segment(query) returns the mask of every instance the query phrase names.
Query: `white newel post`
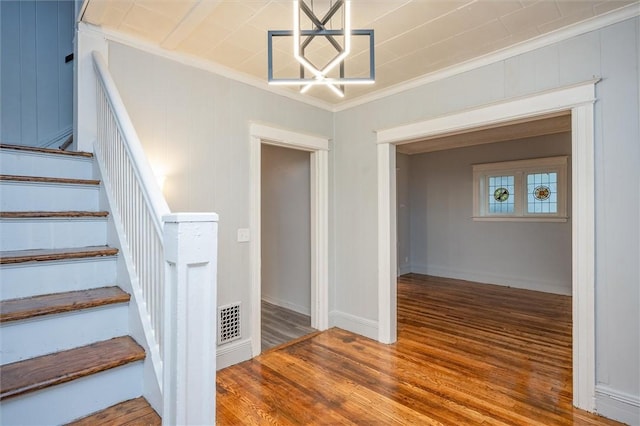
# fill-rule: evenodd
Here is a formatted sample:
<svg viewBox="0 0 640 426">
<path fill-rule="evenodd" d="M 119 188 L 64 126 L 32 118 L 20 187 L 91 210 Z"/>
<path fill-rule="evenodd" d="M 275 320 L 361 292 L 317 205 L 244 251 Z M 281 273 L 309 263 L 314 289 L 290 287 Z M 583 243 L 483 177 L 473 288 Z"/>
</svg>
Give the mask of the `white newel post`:
<svg viewBox="0 0 640 426">
<path fill-rule="evenodd" d="M 166 266 L 165 285 L 165 337 L 163 357 L 163 425 L 215 425 L 216 357 L 217 237 L 218 216 L 214 213 L 178 213 L 164 216 L 164 246 Z"/>
</svg>

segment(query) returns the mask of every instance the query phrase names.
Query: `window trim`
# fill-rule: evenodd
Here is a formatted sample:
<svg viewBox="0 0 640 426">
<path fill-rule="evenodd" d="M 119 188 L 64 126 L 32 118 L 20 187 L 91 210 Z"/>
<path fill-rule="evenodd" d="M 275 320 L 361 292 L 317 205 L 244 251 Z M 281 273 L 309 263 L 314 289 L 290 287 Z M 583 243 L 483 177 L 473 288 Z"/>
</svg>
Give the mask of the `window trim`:
<svg viewBox="0 0 640 426">
<path fill-rule="evenodd" d="M 550 157 L 479 164 L 472 165 L 473 173 L 473 221 L 508 221 L 531 222 L 566 222 L 568 218 L 567 210 L 568 190 L 567 168 L 569 157 L 565 156 Z M 557 173 L 557 199 L 558 207 L 556 213 L 527 213 L 527 188 L 526 175 L 533 173 L 545 173 L 552 172 Z M 488 188 L 488 176 L 511 176 L 515 178 L 514 186 L 515 190 L 514 198 L 515 208 L 514 213 L 489 213 Z"/>
</svg>

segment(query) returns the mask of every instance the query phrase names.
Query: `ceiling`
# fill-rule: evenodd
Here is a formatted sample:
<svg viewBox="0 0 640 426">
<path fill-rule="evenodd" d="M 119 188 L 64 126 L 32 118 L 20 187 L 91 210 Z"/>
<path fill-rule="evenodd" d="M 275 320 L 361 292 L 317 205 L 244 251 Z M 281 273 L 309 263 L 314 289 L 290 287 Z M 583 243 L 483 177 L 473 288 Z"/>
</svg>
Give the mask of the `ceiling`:
<svg viewBox="0 0 640 426">
<path fill-rule="evenodd" d="M 416 141 L 408 141 L 404 144 L 396 145 L 397 152 L 410 155 L 457 148 L 507 141 L 560 133 L 571 131 L 571 113 L 567 111 L 560 113 L 552 114 L 533 119 L 529 118 L 505 123 L 500 123 L 492 126 L 481 128 L 475 128 L 461 132 L 428 138 L 422 138 Z"/>
<path fill-rule="evenodd" d="M 638 0 L 353 0 L 351 8 L 353 29 L 374 29 L 376 84 L 364 86 L 346 86 L 346 97 L 341 99 L 325 87 L 314 87 L 305 94 L 334 106 L 383 89 L 389 88 L 552 32 L 632 4 L 640 5 Z M 292 30 L 292 0 L 88 0 L 82 21 L 139 39 L 168 50 L 210 61 L 253 79 L 267 81 L 267 30 Z M 274 42 L 274 76 L 288 76 L 299 69 L 292 52 L 291 39 L 283 37 Z M 347 76 L 361 76 L 368 73 L 368 41 L 354 37 L 351 54 L 345 65 Z M 332 46 L 315 41 L 309 49 L 319 61 L 336 55 Z M 314 0 L 314 10 L 318 16 L 328 7 L 330 0 Z M 298 87 L 288 87 L 293 91 L 298 91 Z"/>
</svg>

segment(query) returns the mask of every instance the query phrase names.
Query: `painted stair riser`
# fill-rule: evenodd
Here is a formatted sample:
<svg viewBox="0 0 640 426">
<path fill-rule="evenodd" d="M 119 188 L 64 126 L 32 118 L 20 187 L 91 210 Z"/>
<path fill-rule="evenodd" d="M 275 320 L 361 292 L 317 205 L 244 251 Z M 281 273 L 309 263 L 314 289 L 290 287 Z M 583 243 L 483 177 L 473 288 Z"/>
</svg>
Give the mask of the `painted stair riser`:
<svg viewBox="0 0 640 426">
<path fill-rule="evenodd" d="M 121 303 L 66 313 L 45 316 L 19 321 L 4 323 L 0 328 L 0 340 L 2 344 L 0 351 L 0 364 L 6 364 L 38 356 L 78 347 L 124 335 L 129 334 L 128 319 L 128 304 Z"/>
<path fill-rule="evenodd" d="M 23 250 L 36 248 L 41 249 L 68 248 L 107 245 L 107 218 L 63 218 L 48 219 L 40 218 L 38 219 L 0 219 L 0 250 Z"/>
<path fill-rule="evenodd" d="M 116 284 L 117 260 L 114 256 L 103 257 L 47 262 L 33 262 L 21 264 L 0 265 L 0 299 L 4 300 L 27 297 L 44 294 L 48 294 L 110 286 Z"/>
<path fill-rule="evenodd" d="M 97 211 L 99 202 L 99 187 L 95 185 L 61 184 L 34 182 L 16 182 L 0 181 L 0 211 L 60 211 L 73 210 L 84 211 Z"/>
<path fill-rule="evenodd" d="M 0 424 L 5 425 L 55 425 L 64 424 L 123 401 L 141 396 L 143 392 L 143 362 L 139 361 L 59 385 L 1 401 Z"/>
<path fill-rule="evenodd" d="M 58 385 L 0 401 L 0 425 L 47 425 L 64 424 L 120 402 L 141 396 L 144 390 L 145 362 L 139 361 Z M 49 315 L 0 324 L 0 363 L 7 364 L 61 351 L 75 348 L 129 334 L 129 314 L 132 306 L 125 302 L 76 311 Z M 16 298 L 117 285 L 117 256 L 106 256 L 69 260 L 33 262 L 0 266 L 0 298 L 4 300 Z M 107 218 L 21 218 L 0 220 L 0 250 L 51 249 L 71 247 L 102 246 L 107 242 Z M 100 204 L 100 189 L 98 185 L 52 182 L 19 182 L 6 179 L 0 182 L 0 210 L 9 212 L 32 211 L 98 211 Z M 1 150 L 0 155 L 0 171 L 5 175 L 51 177 L 73 179 L 94 179 L 96 175 L 93 159 Z"/>
<path fill-rule="evenodd" d="M 92 179 L 94 175 L 93 161 L 91 158 L 66 156 L 60 155 L 49 155 L 41 153 L 33 153 L 18 151 L 3 148 L 0 152 L 0 169 L 4 175 L 20 175 L 83 179 Z"/>
</svg>

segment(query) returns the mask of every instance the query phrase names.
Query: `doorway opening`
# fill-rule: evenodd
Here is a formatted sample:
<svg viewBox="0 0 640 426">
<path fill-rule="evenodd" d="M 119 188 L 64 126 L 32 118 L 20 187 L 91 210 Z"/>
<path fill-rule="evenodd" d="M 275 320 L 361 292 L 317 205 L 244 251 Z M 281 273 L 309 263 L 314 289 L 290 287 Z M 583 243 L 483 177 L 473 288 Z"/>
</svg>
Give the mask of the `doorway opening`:
<svg viewBox="0 0 640 426">
<path fill-rule="evenodd" d="M 261 302 L 261 349 L 264 351 L 316 331 L 311 326 L 310 310 L 311 306 L 310 236 L 310 152 L 282 147 L 263 143 L 261 158 Z"/>
<path fill-rule="evenodd" d="M 433 148 L 435 144 L 444 146 L 442 139 L 433 139 L 431 146 L 419 143 L 397 146 L 396 162 L 397 175 L 398 275 L 408 272 L 512 287 L 567 296 L 571 295 L 571 205 L 563 202 L 571 197 L 571 182 L 565 170 L 560 176 L 543 165 L 552 160 L 566 166 L 571 154 L 571 116 L 566 115 L 478 132 L 465 133 L 460 139 L 468 146 L 447 149 Z M 472 170 L 483 166 L 499 167 L 503 169 L 486 171 L 490 175 L 502 176 L 504 181 L 517 179 L 506 195 L 495 201 L 493 192 L 478 197 L 483 182 Z M 548 212 L 544 213 L 533 193 L 535 187 L 554 188 L 546 199 Z M 478 207 L 487 197 L 494 211 L 500 208 L 511 212 L 483 213 Z"/>
<path fill-rule="evenodd" d="M 297 173 L 304 172 L 304 168 L 298 161 L 303 158 L 308 158 L 308 212 L 286 212 L 287 215 L 301 214 L 308 217 L 308 241 L 309 265 L 306 271 L 308 275 L 308 306 L 311 328 L 321 331 L 328 329 L 328 139 L 285 130 L 253 122 L 250 126 L 251 152 L 251 197 L 250 226 L 252 238 L 250 246 L 251 266 L 251 334 L 252 355 L 257 357 L 264 349 L 262 345 L 262 309 L 263 299 L 272 305 L 282 305 L 290 310 L 305 311 L 301 301 L 307 297 L 303 288 L 276 288 L 269 282 L 263 289 L 263 280 L 273 280 L 274 269 L 287 267 L 286 263 L 263 265 L 263 259 L 273 262 L 270 256 L 271 243 L 263 242 L 263 237 L 271 239 L 273 229 L 266 231 L 263 235 L 263 227 L 272 215 L 284 214 L 284 211 L 267 212 L 263 209 L 275 207 L 267 198 L 267 185 L 263 186 L 263 178 L 272 179 L 262 173 L 264 151 L 269 157 L 287 155 L 294 169 L 298 168 Z M 304 239 L 303 235 L 288 235 L 294 239 Z M 284 233 L 288 232 L 289 223 L 283 223 Z M 304 271 L 299 270 L 294 273 L 299 277 Z"/>
<path fill-rule="evenodd" d="M 595 205 L 592 194 L 594 189 L 594 124 L 595 80 L 582 84 L 461 112 L 377 132 L 378 152 L 378 186 L 379 198 L 378 211 L 379 313 L 378 323 L 379 341 L 386 343 L 395 342 L 397 335 L 397 263 L 396 178 L 396 146 L 430 138 L 463 133 L 476 130 L 498 127 L 506 123 L 528 122 L 539 118 L 571 112 L 571 203 L 574 214 L 571 221 L 572 247 L 572 296 L 573 394 L 573 405 L 591 412 L 595 409 L 595 321 L 594 301 L 595 239 L 594 231 Z"/>
</svg>

